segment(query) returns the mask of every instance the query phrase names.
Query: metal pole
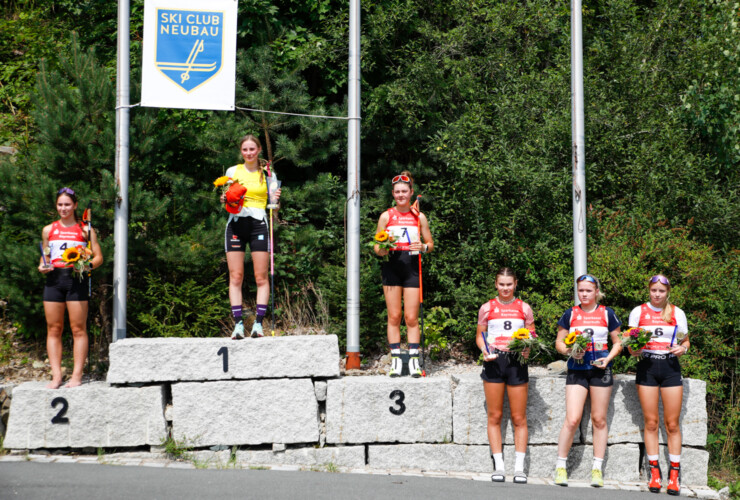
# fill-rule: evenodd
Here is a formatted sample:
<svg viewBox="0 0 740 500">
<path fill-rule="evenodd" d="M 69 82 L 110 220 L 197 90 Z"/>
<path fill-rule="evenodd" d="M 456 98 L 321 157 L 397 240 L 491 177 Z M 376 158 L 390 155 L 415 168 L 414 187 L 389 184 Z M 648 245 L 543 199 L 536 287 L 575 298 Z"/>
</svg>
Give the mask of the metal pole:
<svg viewBox="0 0 740 500">
<path fill-rule="evenodd" d="M 572 163 L 573 185 L 573 237 L 574 259 L 574 289 L 575 303 L 579 304 L 575 279 L 587 272 L 586 211 L 585 144 L 583 75 L 582 40 L 582 9 L 581 0 L 572 0 L 571 7 L 571 52 L 572 72 L 571 76 L 572 92 Z"/>
<path fill-rule="evenodd" d="M 360 0 L 350 0 L 349 52 L 348 107 L 348 160 L 347 169 L 348 173 L 347 184 L 347 263 L 347 369 L 360 369 L 360 338 L 359 334 L 360 316 Z"/>
<path fill-rule="evenodd" d="M 116 145 L 115 172 L 118 192 L 115 207 L 114 236 L 115 247 L 114 254 L 113 294 L 113 322 L 112 343 L 126 337 L 127 262 L 128 219 L 129 159 L 129 96 L 130 48 L 129 36 L 130 10 L 129 0 L 118 0 L 118 31 L 116 121 Z"/>
</svg>

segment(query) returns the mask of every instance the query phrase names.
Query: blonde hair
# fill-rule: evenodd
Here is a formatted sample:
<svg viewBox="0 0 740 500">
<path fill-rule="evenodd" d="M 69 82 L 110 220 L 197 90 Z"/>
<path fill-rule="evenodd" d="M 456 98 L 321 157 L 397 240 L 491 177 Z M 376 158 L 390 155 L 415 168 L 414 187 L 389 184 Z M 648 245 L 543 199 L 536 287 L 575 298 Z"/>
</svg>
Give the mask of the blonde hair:
<svg viewBox="0 0 740 500">
<path fill-rule="evenodd" d="M 247 134 L 241 138 L 238 144 L 240 149 L 244 142 L 250 141 L 255 143 L 261 152 L 262 149 L 262 145 L 259 139 L 255 136 L 251 134 Z M 259 157 L 258 162 L 260 176 L 260 180 L 259 178 L 260 186 L 264 181 L 264 171 L 267 165 L 267 161 Z"/>
</svg>

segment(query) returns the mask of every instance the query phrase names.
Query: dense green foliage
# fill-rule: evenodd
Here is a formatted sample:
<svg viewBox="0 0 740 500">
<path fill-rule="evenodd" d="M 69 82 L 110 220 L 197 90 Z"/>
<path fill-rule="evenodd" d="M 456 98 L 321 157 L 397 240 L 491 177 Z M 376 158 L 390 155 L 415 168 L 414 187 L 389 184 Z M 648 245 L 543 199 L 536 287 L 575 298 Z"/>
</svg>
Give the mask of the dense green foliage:
<svg viewBox="0 0 740 500">
<path fill-rule="evenodd" d="M 559 315 L 572 303 L 570 64 L 569 10 L 567 4 L 546 1 L 380 0 L 363 3 L 362 77 L 362 229 L 369 239 L 379 215 L 391 203 L 388 178 L 405 168 L 414 173 L 436 244 L 435 253 L 424 257 L 425 302 L 436 356 L 452 343 L 473 349 L 476 310 L 494 294 L 493 275 L 497 267 L 508 264 L 520 273 L 519 294 L 533 306 L 540 335 L 553 340 Z M 687 375 L 708 381 L 711 451 L 717 463 L 740 453 L 737 330 L 740 254 L 737 243 L 740 230 L 740 94 L 738 4 L 725 0 L 656 1 L 596 0 L 583 3 L 589 270 L 603 279 L 607 300 L 621 319 L 646 298 L 645 280 L 656 272 L 665 272 L 675 284 L 671 298 L 689 317 L 692 351 L 683 361 Z M 224 220 L 210 182 L 239 160 L 236 141 L 244 133 L 259 134 L 285 188 L 280 216 L 277 268 L 278 323 L 285 329 L 316 324 L 344 337 L 345 294 L 344 241 L 346 142 L 344 123 L 240 111 L 234 113 L 134 108 L 131 114 L 131 213 L 129 229 L 129 334 L 134 335 L 220 335 L 229 328 L 222 235 Z M 39 298 L 42 280 L 35 268 L 40 228 L 55 218 L 52 193 L 61 185 L 72 185 L 92 207 L 107 261 L 95 275 L 93 330 L 97 336 L 108 336 L 111 307 L 114 130 L 115 9 L 105 0 L 55 1 L 52 6 L 19 0 L 5 3 L 0 21 L 1 143 L 19 147 L 19 155 L 0 159 L 0 249 L 7 263 L 0 279 L 0 298 L 8 301 L 8 313 L 27 339 L 43 339 L 44 323 Z M 339 1 L 251 0 L 240 1 L 237 106 L 318 114 L 344 115 L 347 72 L 347 6 Z M 375 352 L 385 345 L 385 312 L 377 259 L 363 246 L 361 283 L 363 352 Z M 132 83 L 139 80 L 143 1 L 134 1 L 132 15 Z M 624 372 L 635 364 L 624 357 L 616 365 Z M 246 279 L 246 301 L 252 300 L 254 285 Z M 81 34 L 70 43 L 72 29 Z"/>
</svg>

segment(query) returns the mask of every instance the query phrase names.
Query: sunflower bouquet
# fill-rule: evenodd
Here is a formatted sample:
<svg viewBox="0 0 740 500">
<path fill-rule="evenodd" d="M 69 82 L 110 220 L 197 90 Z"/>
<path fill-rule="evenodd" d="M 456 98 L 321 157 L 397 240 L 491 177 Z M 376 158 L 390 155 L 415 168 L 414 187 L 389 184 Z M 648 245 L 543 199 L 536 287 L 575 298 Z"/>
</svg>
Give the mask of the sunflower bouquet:
<svg viewBox="0 0 740 500">
<path fill-rule="evenodd" d="M 546 345 L 541 342 L 537 337 L 533 336 L 527 328 L 520 328 L 512 333 L 512 339 L 507 346 L 510 352 L 515 353 L 518 361 L 523 364 L 525 364 L 530 360 L 536 358 L 539 354 L 550 351 L 549 350 Z M 529 349 L 529 357 L 528 359 L 523 356 L 523 352 L 527 349 Z"/>
<path fill-rule="evenodd" d="M 372 248 L 377 244 L 380 248 L 389 250 L 394 248 L 396 239 L 388 231 L 384 229 L 376 233 L 372 241 L 368 243 L 368 246 Z"/>
<path fill-rule="evenodd" d="M 222 194 L 225 194 L 231 184 L 234 182 L 232 178 L 227 176 L 222 176 L 218 178 L 213 182 L 214 186 L 214 189 L 221 188 L 222 190 Z"/>
<path fill-rule="evenodd" d="M 78 245 L 76 246 L 67 248 L 62 255 L 62 260 L 69 265 L 67 266 L 73 268 L 75 274 L 77 274 L 81 282 L 84 274 L 91 266 L 91 262 L 93 257 L 92 250 L 82 245 Z"/>
<path fill-rule="evenodd" d="M 651 332 L 639 327 L 633 327 L 622 334 L 622 343 L 623 347 L 629 347 L 634 351 L 638 351 L 644 348 L 651 339 Z"/>
<path fill-rule="evenodd" d="M 590 335 L 579 330 L 572 331 L 565 337 L 564 342 L 567 347 L 571 348 L 571 353 L 568 359 L 572 359 L 579 364 L 583 364 L 583 358 L 575 358 L 574 356 L 585 352 L 591 339 Z"/>
</svg>

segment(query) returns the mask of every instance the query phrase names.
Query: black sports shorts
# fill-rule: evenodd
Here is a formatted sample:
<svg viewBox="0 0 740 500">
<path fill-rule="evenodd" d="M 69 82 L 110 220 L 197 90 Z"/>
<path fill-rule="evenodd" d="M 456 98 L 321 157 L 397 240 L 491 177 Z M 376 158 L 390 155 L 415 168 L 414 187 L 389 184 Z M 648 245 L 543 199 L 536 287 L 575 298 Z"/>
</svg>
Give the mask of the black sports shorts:
<svg viewBox="0 0 740 500">
<path fill-rule="evenodd" d="M 269 246 L 268 225 L 264 219 L 259 220 L 248 216 L 246 217 L 240 217 L 230 221 L 227 225 L 225 235 L 225 252 L 245 252 L 248 243 L 251 252 L 265 252 L 269 251 Z"/>
<path fill-rule="evenodd" d="M 680 365 L 678 358 L 672 354 L 657 355 L 645 353 L 637 365 L 636 384 L 639 385 L 658 387 L 673 387 L 682 385 L 682 381 Z"/>
<path fill-rule="evenodd" d="M 400 286 L 406 288 L 419 288 L 419 258 L 418 254 L 411 255 L 409 251 L 390 251 L 388 257 L 387 261 L 382 263 L 382 284 L 385 286 Z"/>
<path fill-rule="evenodd" d="M 47 274 L 43 295 L 43 301 L 48 302 L 89 301 L 89 293 L 88 278 L 84 275 L 81 281 L 78 275 L 73 273 L 72 268 L 57 268 Z"/>
<path fill-rule="evenodd" d="M 528 366 L 519 362 L 516 358 L 516 354 L 503 351 L 496 350 L 499 357 L 491 361 L 484 362 L 483 369 L 480 376 L 484 382 L 497 383 L 504 383 L 508 385 L 515 386 L 525 384 L 529 382 L 528 371 Z"/>
<path fill-rule="evenodd" d="M 566 385 L 579 385 L 587 389 L 591 386 L 596 387 L 609 387 L 613 386 L 613 379 L 611 366 L 604 369 L 595 368 L 581 370 L 576 370 L 568 369 L 566 380 Z"/>
</svg>

